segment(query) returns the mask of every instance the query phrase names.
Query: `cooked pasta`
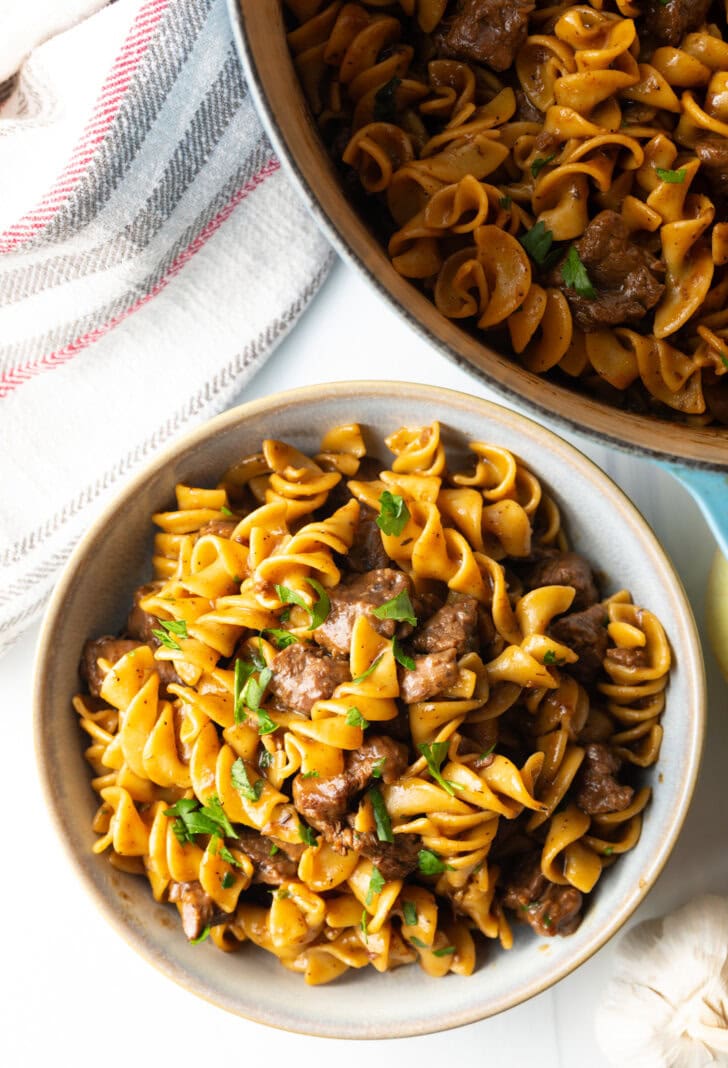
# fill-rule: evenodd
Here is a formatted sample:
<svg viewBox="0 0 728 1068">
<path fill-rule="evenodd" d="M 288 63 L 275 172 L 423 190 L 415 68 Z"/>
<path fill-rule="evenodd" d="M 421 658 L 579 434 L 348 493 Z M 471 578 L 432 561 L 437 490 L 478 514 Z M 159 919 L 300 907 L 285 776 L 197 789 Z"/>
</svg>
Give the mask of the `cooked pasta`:
<svg viewBox="0 0 728 1068">
<path fill-rule="evenodd" d="M 154 579 L 137 591 L 123 634 L 87 641 L 80 666 L 87 690 L 74 698 L 101 804 L 94 818 L 95 849 L 123 871 L 147 876 L 156 901 L 176 903 L 188 940 L 210 939 L 224 951 L 250 940 L 315 985 L 370 964 L 380 972 L 416 961 L 429 975 L 471 974 L 479 937 L 512 946 L 512 922 L 526 922 L 540 935 L 570 934 L 579 924 L 583 902 L 608 867 L 637 843 L 650 789 L 629 780 L 658 759 L 671 650 L 659 621 L 622 590 L 602 600 L 589 562 L 568 549 L 558 507 L 532 470 L 502 446 L 477 441 L 453 468 L 437 425 L 399 429 L 389 437 L 390 467 L 367 455 L 363 434 L 355 423 L 328 431 L 314 459 L 274 439 L 232 467 L 214 489 L 177 485 L 175 508 L 155 515 Z"/>
<path fill-rule="evenodd" d="M 325 142 L 343 170 L 347 189 L 386 246 L 394 268 L 428 294 L 440 311 L 537 374 L 545 373 L 621 407 L 696 424 L 728 424 L 728 43 L 725 2 L 705 0 L 596 0 L 582 4 L 519 0 L 363 0 L 283 0 L 291 26 L 288 38 L 298 75 Z"/>
</svg>

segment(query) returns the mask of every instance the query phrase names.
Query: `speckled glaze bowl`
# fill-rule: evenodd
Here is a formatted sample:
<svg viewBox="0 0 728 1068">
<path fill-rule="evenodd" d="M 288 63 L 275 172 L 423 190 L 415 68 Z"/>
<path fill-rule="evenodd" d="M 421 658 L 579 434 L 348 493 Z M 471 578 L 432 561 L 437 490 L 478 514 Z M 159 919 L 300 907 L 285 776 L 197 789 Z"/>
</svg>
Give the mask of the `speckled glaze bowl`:
<svg viewBox="0 0 728 1068">
<path fill-rule="evenodd" d="M 423 1034 L 469 1023 L 505 1010 L 546 989 L 586 960 L 620 928 L 654 883 L 676 840 L 692 795 L 700 760 L 705 704 L 702 658 L 692 615 L 679 580 L 651 530 L 622 492 L 580 452 L 528 419 L 482 400 L 442 389 L 391 382 L 347 382 L 286 392 L 233 409 L 184 437 L 138 475 L 92 527 L 74 553 L 50 603 L 39 644 L 34 701 L 37 754 L 48 807 L 84 887 L 119 933 L 154 965 L 185 988 L 234 1013 L 286 1030 L 339 1038 L 381 1038 Z M 432 979 L 414 965 L 383 975 L 372 970 L 351 971 L 331 986 L 311 988 L 262 950 L 248 944 L 235 954 L 223 954 L 209 944 L 193 947 L 185 941 L 173 906 L 154 903 L 147 881 L 115 871 L 104 856 L 93 856 L 91 821 L 96 805 L 71 697 L 78 688 L 77 665 L 84 639 L 121 628 L 135 588 L 151 576 L 150 514 L 171 505 L 176 481 L 213 485 L 222 472 L 242 455 L 258 450 L 262 437 L 282 438 L 305 450 L 316 450 L 325 428 L 355 420 L 363 426 L 370 445 L 385 457 L 384 436 L 402 424 L 418 425 L 440 420 L 447 446 L 463 449 L 472 438 L 502 444 L 523 458 L 555 496 L 574 547 L 588 556 L 605 577 L 605 591 L 626 587 L 663 621 L 675 655 L 664 720 L 665 734 L 659 763 L 645 775 L 655 788 L 638 846 L 602 877 L 575 935 L 543 941 L 516 924 L 516 943 L 511 953 L 489 944 L 473 976 Z"/>
</svg>

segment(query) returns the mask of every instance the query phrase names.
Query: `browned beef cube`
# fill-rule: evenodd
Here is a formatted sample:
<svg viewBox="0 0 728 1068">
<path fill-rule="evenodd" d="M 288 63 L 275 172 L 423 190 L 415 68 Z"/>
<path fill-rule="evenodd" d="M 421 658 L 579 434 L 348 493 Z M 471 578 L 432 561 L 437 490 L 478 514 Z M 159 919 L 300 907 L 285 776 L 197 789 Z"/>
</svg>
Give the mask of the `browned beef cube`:
<svg viewBox="0 0 728 1068">
<path fill-rule="evenodd" d="M 579 659 L 576 663 L 568 665 L 567 669 L 570 674 L 585 686 L 591 685 L 600 673 L 608 644 L 608 634 L 606 628 L 608 621 L 607 613 L 601 605 L 597 604 L 583 611 L 563 616 L 551 625 L 550 634 L 555 640 L 567 646 L 577 654 Z"/>
<path fill-rule="evenodd" d="M 325 654 L 323 650 L 300 642 L 291 645 L 277 654 L 273 663 L 273 674 L 270 684 L 270 693 L 276 705 L 283 709 L 288 709 L 308 715 L 316 701 L 329 699 L 338 685 L 351 678 L 347 662 L 335 660 Z"/>
<path fill-rule="evenodd" d="M 413 671 L 403 667 L 399 669 L 400 698 L 408 704 L 431 699 L 456 682 L 458 677 L 457 656 L 455 648 L 451 647 L 443 651 L 414 657 L 415 667 Z"/>
<path fill-rule="evenodd" d="M 429 653 L 454 648 L 457 654 L 461 655 L 474 649 L 477 643 L 478 603 L 474 598 L 466 596 L 445 604 L 428 620 L 417 628 L 412 639 L 413 648 L 419 652 Z"/>
</svg>

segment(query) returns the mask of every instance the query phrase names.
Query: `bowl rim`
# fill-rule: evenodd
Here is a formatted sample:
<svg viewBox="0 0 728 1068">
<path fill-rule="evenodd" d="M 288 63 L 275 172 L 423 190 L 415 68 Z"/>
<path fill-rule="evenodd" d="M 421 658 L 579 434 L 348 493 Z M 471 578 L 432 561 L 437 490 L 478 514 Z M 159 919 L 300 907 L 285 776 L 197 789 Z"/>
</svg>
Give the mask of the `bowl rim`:
<svg viewBox="0 0 728 1068">
<path fill-rule="evenodd" d="M 184 989 L 233 1014 L 281 1030 L 325 1038 L 390 1038 L 411 1037 L 467 1025 L 517 1006 L 556 984 L 596 953 L 623 926 L 651 889 L 671 854 L 685 820 L 695 788 L 704 744 L 707 699 L 704 663 L 695 620 L 682 582 L 652 528 L 618 485 L 576 447 L 528 417 L 485 399 L 447 388 L 390 380 L 353 380 L 293 388 L 238 405 L 188 431 L 158 453 L 108 502 L 75 547 L 55 588 L 44 615 L 35 652 L 32 700 L 34 749 L 45 804 L 66 855 L 82 886 L 111 927 L 142 957 Z M 183 964 L 156 952 L 147 935 L 124 920 L 122 910 L 95 883 L 90 868 L 91 855 L 77 853 L 66 834 L 62 806 L 52 787 L 58 771 L 51 762 L 46 734 L 53 728 L 44 711 L 44 700 L 53 661 L 54 634 L 62 619 L 66 597 L 76 581 L 81 566 L 111 521 L 138 492 L 139 487 L 178 458 L 215 435 L 260 414 L 283 407 L 304 407 L 323 397 L 389 397 L 404 390 L 411 400 L 439 401 L 444 406 L 443 421 L 454 422 L 456 408 L 471 416 L 481 415 L 541 439 L 549 452 L 581 469 L 629 522 L 640 529 L 645 547 L 651 551 L 655 565 L 670 579 L 681 636 L 681 665 L 685 670 L 692 725 L 687 750 L 683 753 L 681 783 L 671 807 L 669 823 L 657 849 L 645 860 L 642 875 L 612 911 L 611 918 L 574 957 L 556 966 L 543 979 L 534 979 L 516 994 L 496 1000 L 492 1007 L 467 1009 L 435 1023 L 408 1021 L 395 1030 L 348 1033 L 327 1026 L 325 1020 L 315 1019 L 309 1032 L 285 1019 L 285 1011 L 273 1013 L 251 999 L 246 1006 L 224 997 L 188 972 Z"/>
<path fill-rule="evenodd" d="M 233 37 L 255 108 L 276 153 L 305 206 L 326 238 L 340 257 L 356 269 L 398 315 L 443 356 L 460 368 L 502 395 L 536 413 L 544 416 L 561 428 L 625 453 L 669 463 L 681 464 L 691 468 L 722 472 L 728 470 L 728 429 L 726 429 L 726 460 L 710 459 L 670 451 L 635 440 L 627 440 L 602 428 L 594 429 L 586 417 L 578 419 L 539 401 L 538 397 L 524 394 L 487 369 L 471 361 L 434 332 L 391 292 L 368 266 L 353 246 L 339 231 L 313 189 L 289 146 L 288 141 L 269 102 L 263 79 L 244 26 L 244 5 L 252 0 L 226 0 Z M 550 381 L 550 385 L 578 402 L 582 396 L 579 392 Z M 594 400 L 600 408 L 620 414 L 631 414 Z M 649 419 L 650 426 L 672 425 L 665 420 Z"/>
</svg>

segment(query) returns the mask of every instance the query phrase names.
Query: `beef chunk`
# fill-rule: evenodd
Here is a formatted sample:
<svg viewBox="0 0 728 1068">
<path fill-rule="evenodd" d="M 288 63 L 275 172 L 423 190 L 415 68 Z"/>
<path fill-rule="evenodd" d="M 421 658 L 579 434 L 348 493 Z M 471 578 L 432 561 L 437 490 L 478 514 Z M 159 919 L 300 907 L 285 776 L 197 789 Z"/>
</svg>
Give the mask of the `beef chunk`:
<svg viewBox="0 0 728 1068">
<path fill-rule="evenodd" d="M 159 590 L 160 586 L 153 584 L 149 584 L 140 587 L 134 592 L 133 607 L 127 619 L 126 632 L 130 638 L 154 645 L 159 643 L 152 633 L 153 629 L 159 629 L 160 625 L 158 619 L 141 608 L 140 601 L 148 597 Z"/>
<path fill-rule="evenodd" d="M 517 866 L 510 880 L 506 883 L 502 899 L 505 906 L 517 912 L 519 918 L 530 925 L 540 936 L 567 935 L 574 933 L 581 920 L 582 894 L 570 885 L 558 885 L 551 882 L 542 874 L 539 854 L 530 854 Z"/>
<path fill-rule="evenodd" d="M 442 651 L 414 657 L 415 667 L 413 671 L 402 667 L 399 671 L 400 698 L 408 704 L 432 698 L 454 683 L 458 679 L 457 656 L 454 646 Z"/>
<path fill-rule="evenodd" d="M 426 653 L 439 652 L 453 647 L 457 654 L 461 655 L 474 649 L 477 643 L 478 603 L 474 598 L 467 596 L 448 603 L 441 608 L 428 620 L 417 628 L 412 643 L 415 650 Z"/>
<path fill-rule="evenodd" d="M 439 50 L 441 54 L 451 57 L 485 64 L 495 71 L 503 71 L 511 67 L 518 51 L 526 39 L 528 27 L 528 17 L 535 7 L 534 3 L 517 0 L 459 0 L 457 10 L 444 31 L 439 37 Z"/>
<path fill-rule="evenodd" d="M 607 650 L 606 655 L 607 660 L 625 667 L 645 667 L 649 665 L 649 656 L 645 647 L 637 647 L 633 648 L 611 648 Z"/>
<path fill-rule="evenodd" d="M 630 241 L 627 227 L 619 214 L 609 209 L 599 213 L 589 224 L 575 247 L 596 291 L 595 298 L 582 297 L 573 289 L 564 285 L 560 265 L 552 274 L 552 283 L 561 287 L 568 301 L 577 325 L 587 333 L 612 325 L 638 323 L 644 319 L 645 314 L 660 301 L 664 288 L 653 273 L 660 268 L 660 263 L 645 250 Z"/>
<path fill-rule="evenodd" d="M 374 833 L 360 834 L 354 833 L 355 840 L 354 847 L 370 860 L 378 869 L 385 880 L 402 879 L 418 868 L 418 853 L 422 846 L 420 836 L 407 833 L 394 835 L 394 841 L 390 843 L 379 841 Z"/>
<path fill-rule="evenodd" d="M 603 606 L 596 604 L 581 612 L 565 615 L 551 625 L 550 634 L 555 640 L 568 646 L 580 657 L 576 663 L 568 665 L 567 671 L 585 687 L 593 683 L 601 670 L 608 643 L 608 636 L 606 626 L 608 618 Z"/>
<path fill-rule="evenodd" d="M 225 913 L 217 909 L 213 900 L 203 889 L 198 881 L 181 883 L 172 883 L 168 896 L 170 901 L 178 904 L 184 932 L 189 941 L 199 937 L 205 928 L 225 922 L 228 918 Z"/>
<path fill-rule="evenodd" d="M 350 650 L 352 630 L 356 619 L 361 615 L 367 615 L 370 622 L 380 634 L 390 638 L 394 635 L 396 624 L 394 620 L 379 620 L 372 614 L 373 610 L 404 591 L 411 592 L 411 579 L 403 572 L 388 568 L 368 572 L 345 584 L 341 584 L 330 593 L 331 606 L 327 619 L 312 633 L 315 640 L 335 656 L 348 656 Z"/>
<path fill-rule="evenodd" d="M 728 139 L 716 138 L 698 142 L 693 149 L 701 162 L 700 173 L 706 180 L 712 197 L 715 203 L 719 218 L 725 219 L 728 206 Z"/>
<path fill-rule="evenodd" d="M 114 664 L 130 651 L 140 647 L 143 643 L 139 641 L 116 638 L 112 636 L 104 636 L 97 639 L 87 641 L 84 645 L 79 670 L 81 677 L 87 685 L 91 695 L 99 697 L 105 674 L 98 665 L 97 660 L 102 658 Z"/>
<path fill-rule="evenodd" d="M 269 838 L 251 829 L 242 829 L 239 833 L 239 839 L 236 844 L 251 860 L 255 867 L 253 882 L 274 886 L 278 886 L 297 877 L 297 860 L 304 847 L 291 846 L 287 843 Z"/>
<path fill-rule="evenodd" d="M 631 803 L 635 791 L 629 786 L 618 783 L 614 777 L 621 767 L 621 760 L 606 746 L 597 742 L 587 745 L 584 758 L 577 777 L 577 786 L 576 803 L 587 815 L 597 815 L 625 810 Z"/>
<path fill-rule="evenodd" d="M 351 678 L 347 663 L 329 658 L 321 649 L 301 643 L 295 643 L 278 653 L 273 662 L 273 675 L 270 685 L 270 694 L 278 707 L 308 714 L 316 701 L 329 699 L 338 685 Z"/>
<path fill-rule="evenodd" d="M 658 44 L 677 46 L 685 34 L 698 28 L 705 22 L 712 0 L 650 0 L 646 0 L 642 7 L 645 28 Z"/>
<path fill-rule="evenodd" d="M 360 504 L 360 515 L 352 545 L 346 557 L 346 564 L 349 570 L 360 573 L 365 573 L 390 567 L 391 562 L 383 546 L 380 530 L 376 523 L 377 513 L 365 504 Z"/>
<path fill-rule="evenodd" d="M 202 526 L 198 532 L 198 537 L 205 535 L 213 535 L 222 538 L 230 539 L 232 532 L 237 525 L 238 520 L 228 520 L 219 519 L 212 520 Z"/>
<path fill-rule="evenodd" d="M 314 828 L 324 834 L 326 840 L 336 848 L 359 848 L 354 842 L 355 832 L 344 826 L 343 818 L 347 813 L 354 798 L 370 784 L 375 765 L 381 768 L 381 777 L 384 782 L 393 782 L 401 775 L 407 765 L 408 757 L 407 747 L 385 736 L 373 735 L 364 740 L 360 748 L 347 754 L 345 770 L 341 774 L 325 778 L 303 778 L 300 774 L 293 780 L 293 799 L 296 808 Z"/>
<path fill-rule="evenodd" d="M 552 550 L 544 550 L 542 556 L 523 573 L 524 584 L 528 590 L 551 585 L 572 586 L 575 590 L 575 596 L 571 608 L 580 611 L 594 604 L 600 598 L 591 567 L 586 559 L 574 552 L 560 552 Z"/>
</svg>

